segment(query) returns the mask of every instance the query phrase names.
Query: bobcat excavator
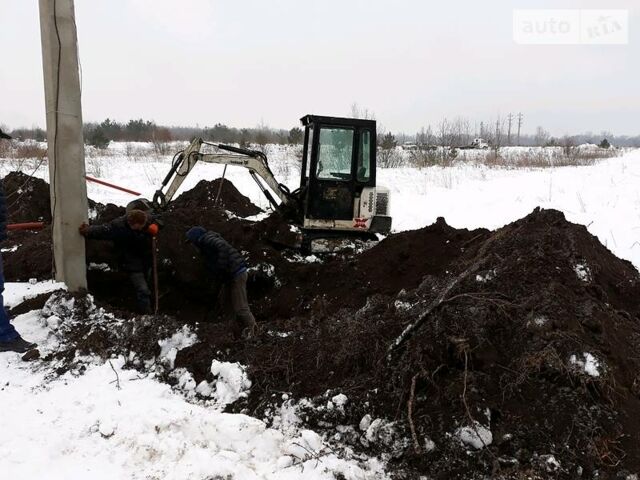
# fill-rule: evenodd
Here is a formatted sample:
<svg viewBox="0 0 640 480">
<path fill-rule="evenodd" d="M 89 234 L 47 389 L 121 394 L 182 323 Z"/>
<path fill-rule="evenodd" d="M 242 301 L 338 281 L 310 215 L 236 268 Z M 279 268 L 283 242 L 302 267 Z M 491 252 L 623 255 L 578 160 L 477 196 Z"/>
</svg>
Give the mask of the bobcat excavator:
<svg viewBox="0 0 640 480">
<path fill-rule="evenodd" d="M 350 238 L 374 238 L 375 233 L 388 234 L 391 228 L 391 218 L 389 214 L 389 189 L 376 185 L 376 121 L 370 120 L 307 115 L 301 119 L 304 130 L 304 142 L 300 186 L 293 192 L 277 181 L 269 166 L 267 156 L 259 151 L 207 142 L 200 138 L 195 138 L 188 147 L 175 155 L 171 168 L 154 196 L 152 204 L 157 209 L 164 209 L 170 203 L 180 186 L 199 161 L 246 168 L 273 207 L 281 212 L 289 222 L 301 228 L 304 243 L 314 251 L 331 250 L 334 243 Z M 215 152 L 202 151 L 207 147 L 215 147 Z"/>
</svg>

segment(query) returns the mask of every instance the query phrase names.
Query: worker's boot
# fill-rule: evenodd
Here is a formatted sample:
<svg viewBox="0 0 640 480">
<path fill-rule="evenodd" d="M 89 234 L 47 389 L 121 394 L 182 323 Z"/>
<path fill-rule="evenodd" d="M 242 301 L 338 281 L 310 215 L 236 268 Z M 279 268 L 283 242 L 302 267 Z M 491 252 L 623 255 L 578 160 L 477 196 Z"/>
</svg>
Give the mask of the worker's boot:
<svg viewBox="0 0 640 480">
<path fill-rule="evenodd" d="M 139 299 L 137 302 L 137 313 L 139 313 L 145 315 L 151 315 L 153 312 L 151 304 L 150 298 L 145 298 L 147 299 Z"/>
<path fill-rule="evenodd" d="M 241 331 L 240 338 L 248 340 L 257 337 L 259 332 L 257 323 L 252 315 L 242 318 L 238 318 L 236 322 L 240 324 Z"/>
<path fill-rule="evenodd" d="M 15 339 L 8 341 L 0 342 L 0 352 L 9 352 L 24 353 L 37 347 L 37 344 L 24 340 L 19 334 Z"/>
</svg>

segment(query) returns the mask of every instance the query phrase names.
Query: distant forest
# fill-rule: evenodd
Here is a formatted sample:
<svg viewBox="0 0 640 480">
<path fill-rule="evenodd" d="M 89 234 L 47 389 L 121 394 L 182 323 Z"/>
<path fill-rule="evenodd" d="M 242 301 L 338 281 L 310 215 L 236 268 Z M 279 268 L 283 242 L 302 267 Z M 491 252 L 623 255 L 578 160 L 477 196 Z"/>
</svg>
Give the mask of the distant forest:
<svg viewBox="0 0 640 480">
<path fill-rule="evenodd" d="M 640 135 L 633 136 L 615 135 L 610 132 L 594 133 L 590 132 L 562 137 L 554 137 L 539 125 L 534 134 L 516 134 L 516 124 L 499 119 L 489 122 L 473 122 L 459 117 L 452 120 L 444 119 L 436 125 L 424 127 L 415 133 L 393 133 L 386 131 L 378 123 L 378 144 L 397 145 L 412 143 L 420 145 L 461 146 L 470 144 L 474 138 L 483 138 L 491 145 L 506 146 L 510 145 L 535 146 L 593 143 L 600 144 L 605 138 L 614 146 L 640 147 Z M 272 128 L 265 125 L 251 128 L 237 128 L 218 123 L 210 127 L 163 126 L 149 120 L 137 119 L 122 123 L 109 119 L 98 123 L 86 123 L 84 127 L 85 143 L 101 148 L 106 148 L 111 141 L 135 141 L 161 143 L 173 141 L 188 141 L 198 136 L 208 140 L 223 143 L 235 143 L 244 146 L 252 144 L 262 145 L 273 144 L 301 144 L 303 140 L 303 132 L 301 128 L 295 127 L 289 130 Z M 46 132 L 40 128 L 18 128 L 13 130 L 5 127 L 15 138 L 46 141 Z"/>
</svg>

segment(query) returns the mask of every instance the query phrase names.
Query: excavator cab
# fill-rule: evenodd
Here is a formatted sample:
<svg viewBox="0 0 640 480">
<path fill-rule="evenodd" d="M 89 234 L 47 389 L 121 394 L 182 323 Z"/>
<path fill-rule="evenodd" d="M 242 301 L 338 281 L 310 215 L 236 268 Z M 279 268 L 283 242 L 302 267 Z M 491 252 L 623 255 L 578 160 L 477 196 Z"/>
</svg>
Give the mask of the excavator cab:
<svg viewBox="0 0 640 480">
<path fill-rule="evenodd" d="M 372 120 L 306 115 L 301 120 L 304 129 L 304 144 L 300 188 L 302 197 L 303 228 L 308 230 L 341 231 L 367 233 L 389 233 L 391 226 L 391 218 L 389 214 L 389 190 L 383 187 L 376 187 L 376 122 Z"/>
</svg>

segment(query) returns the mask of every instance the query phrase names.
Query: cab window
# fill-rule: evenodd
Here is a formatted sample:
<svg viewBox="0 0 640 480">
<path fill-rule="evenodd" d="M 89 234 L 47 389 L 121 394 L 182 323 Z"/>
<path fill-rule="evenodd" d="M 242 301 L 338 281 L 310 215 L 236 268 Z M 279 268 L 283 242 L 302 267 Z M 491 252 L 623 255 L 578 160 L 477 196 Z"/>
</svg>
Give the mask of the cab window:
<svg viewBox="0 0 640 480">
<path fill-rule="evenodd" d="M 326 180 L 347 181 L 351 179 L 351 171 L 354 133 L 353 129 L 330 127 L 322 127 L 319 133 L 318 156 L 316 175 L 317 179 Z"/>
<path fill-rule="evenodd" d="M 357 175 L 357 182 L 366 182 L 370 181 L 371 169 L 370 161 L 371 157 L 371 134 L 369 130 L 362 130 L 360 134 L 360 145 L 358 158 Z"/>
</svg>

